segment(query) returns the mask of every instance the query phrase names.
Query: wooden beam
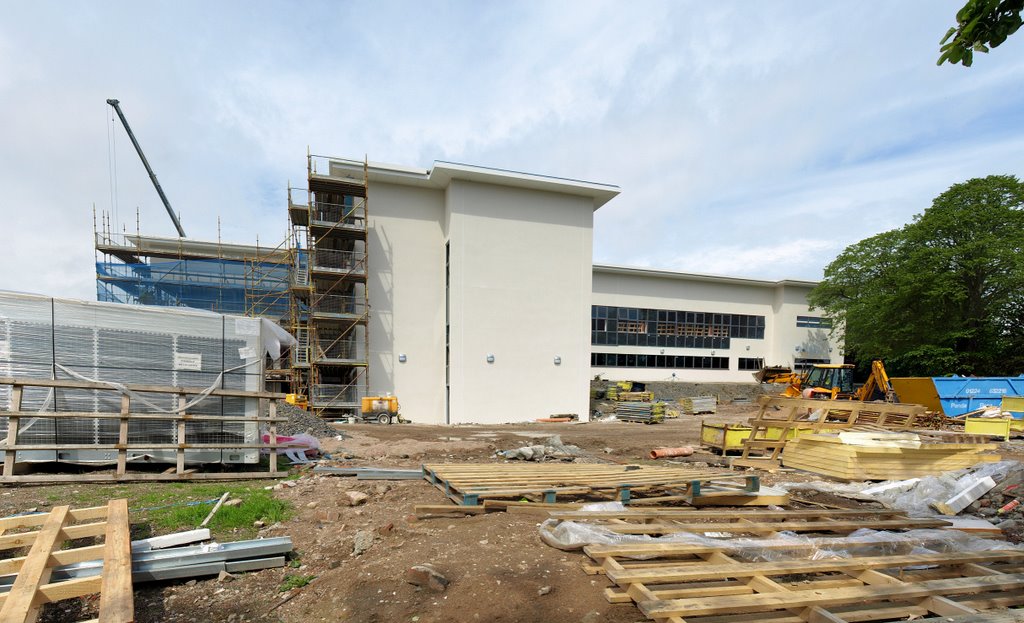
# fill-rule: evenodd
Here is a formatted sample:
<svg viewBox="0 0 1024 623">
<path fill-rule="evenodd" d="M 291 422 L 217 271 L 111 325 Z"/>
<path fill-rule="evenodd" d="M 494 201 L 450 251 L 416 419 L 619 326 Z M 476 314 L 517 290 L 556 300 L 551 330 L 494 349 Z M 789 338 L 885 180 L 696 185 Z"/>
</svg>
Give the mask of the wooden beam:
<svg viewBox="0 0 1024 623">
<path fill-rule="evenodd" d="M 131 623 L 134 618 L 131 546 L 127 499 L 118 499 L 109 501 L 103 560 L 103 569 L 100 593 L 99 618 L 105 623 Z"/>
<path fill-rule="evenodd" d="M 36 601 L 37 590 L 49 580 L 52 570 L 48 565 L 51 553 L 59 549 L 66 536 L 62 532 L 68 519 L 70 506 L 59 506 L 52 509 L 37 536 L 32 542 L 32 547 L 0 611 L 0 621 L 7 623 L 33 623 L 38 615 L 39 605 Z"/>
</svg>

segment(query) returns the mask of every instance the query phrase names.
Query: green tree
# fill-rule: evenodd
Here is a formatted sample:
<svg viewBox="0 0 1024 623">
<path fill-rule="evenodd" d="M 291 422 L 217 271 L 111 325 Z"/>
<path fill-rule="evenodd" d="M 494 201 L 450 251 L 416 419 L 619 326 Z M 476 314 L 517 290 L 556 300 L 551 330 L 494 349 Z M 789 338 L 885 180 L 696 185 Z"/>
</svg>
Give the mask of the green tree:
<svg viewBox="0 0 1024 623">
<path fill-rule="evenodd" d="M 900 229 L 884 232 L 847 247 L 825 270 L 824 280 L 810 294 L 811 305 L 824 310 L 845 340 L 846 349 L 860 364 L 880 357 L 891 373 L 915 375 L 966 374 L 1003 375 L 1024 373 L 1024 184 L 1013 176 L 990 176 L 956 184 L 935 199 L 931 207 Z"/>
<path fill-rule="evenodd" d="M 950 28 L 940 42 L 940 55 L 937 64 L 941 65 L 945 62 L 971 67 L 974 51 L 985 53 L 1001 44 L 1022 26 L 1021 14 L 1024 9 L 1024 0 L 969 0 L 956 14 L 957 26 Z"/>
</svg>

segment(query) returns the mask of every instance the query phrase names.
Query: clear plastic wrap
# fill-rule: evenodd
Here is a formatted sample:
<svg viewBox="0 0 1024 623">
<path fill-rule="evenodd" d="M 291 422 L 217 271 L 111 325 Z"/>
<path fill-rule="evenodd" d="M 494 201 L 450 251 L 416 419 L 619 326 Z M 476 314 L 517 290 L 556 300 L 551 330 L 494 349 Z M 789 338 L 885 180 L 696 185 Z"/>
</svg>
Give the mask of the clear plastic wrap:
<svg viewBox="0 0 1024 623">
<path fill-rule="evenodd" d="M 1011 544 L 1005 541 L 982 538 L 957 530 L 924 529 L 896 532 L 861 529 L 846 536 L 812 537 L 786 531 L 767 537 L 716 538 L 703 534 L 683 532 L 659 536 L 618 534 L 599 524 L 577 521 L 563 521 L 548 519 L 539 526 L 542 541 L 561 550 L 577 550 L 589 545 L 617 545 L 642 543 L 659 544 L 682 544 L 719 549 L 743 561 L 758 562 L 799 559 L 812 560 L 900 554 L 916 554 L 1010 550 L 1024 551 L 1024 546 Z M 650 559 L 658 555 L 658 554 L 630 556 L 635 559 Z"/>
<path fill-rule="evenodd" d="M 1016 461 L 1001 461 L 992 463 L 985 463 L 966 469 L 902 481 L 887 481 L 879 483 L 833 483 L 820 481 L 803 483 L 781 483 L 775 486 L 788 491 L 797 490 L 820 491 L 862 500 L 867 499 L 877 501 L 888 507 L 906 512 L 911 516 L 932 516 L 938 514 L 930 505 L 948 500 L 978 479 L 990 476 L 998 484 L 1011 472 L 1023 469 L 1021 463 Z"/>
</svg>

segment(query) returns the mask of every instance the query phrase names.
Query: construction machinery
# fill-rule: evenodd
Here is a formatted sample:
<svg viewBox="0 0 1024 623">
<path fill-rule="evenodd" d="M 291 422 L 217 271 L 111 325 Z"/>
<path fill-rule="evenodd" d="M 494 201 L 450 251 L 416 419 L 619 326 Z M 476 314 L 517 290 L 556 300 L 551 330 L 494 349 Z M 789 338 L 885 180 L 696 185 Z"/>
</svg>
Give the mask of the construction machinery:
<svg viewBox="0 0 1024 623">
<path fill-rule="evenodd" d="M 361 399 L 361 406 L 360 417 L 363 421 L 374 422 L 381 424 L 390 424 L 402 421 L 399 412 L 399 405 L 397 396 L 389 395 L 384 396 L 366 396 Z"/>
<path fill-rule="evenodd" d="M 888 402 L 898 401 L 883 363 L 879 360 L 873 360 L 871 366 L 871 373 L 867 381 L 860 387 L 855 386 L 853 379 L 854 366 L 850 364 L 815 364 L 801 374 L 783 366 L 764 367 L 753 375 L 759 383 L 787 384 L 782 394 L 788 397 L 800 397 L 820 399 L 844 399 L 864 401 L 881 400 Z"/>
</svg>

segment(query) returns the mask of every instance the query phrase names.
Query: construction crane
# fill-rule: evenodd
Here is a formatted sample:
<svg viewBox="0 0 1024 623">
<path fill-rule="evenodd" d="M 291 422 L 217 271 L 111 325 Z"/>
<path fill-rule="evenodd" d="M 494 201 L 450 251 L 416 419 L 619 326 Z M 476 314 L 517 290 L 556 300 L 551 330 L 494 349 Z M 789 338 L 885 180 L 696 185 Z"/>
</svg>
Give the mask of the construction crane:
<svg viewBox="0 0 1024 623">
<path fill-rule="evenodd" d="M 116 112 L 119 118 L 139 156 L 158 194 L 180 237 L 185 238 L 186 235 L 162 188 L 159 183 L 155 174 L 144 154 L 142 149 L 129 125 L 125 116 L 119 105 L 119 100 L 115 99 L 107 99 L 106 103 L 112 107 Z"/>
</svg>

